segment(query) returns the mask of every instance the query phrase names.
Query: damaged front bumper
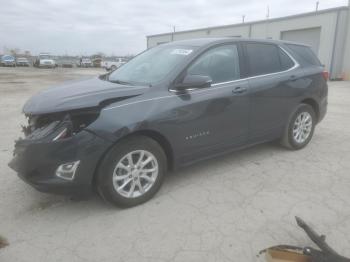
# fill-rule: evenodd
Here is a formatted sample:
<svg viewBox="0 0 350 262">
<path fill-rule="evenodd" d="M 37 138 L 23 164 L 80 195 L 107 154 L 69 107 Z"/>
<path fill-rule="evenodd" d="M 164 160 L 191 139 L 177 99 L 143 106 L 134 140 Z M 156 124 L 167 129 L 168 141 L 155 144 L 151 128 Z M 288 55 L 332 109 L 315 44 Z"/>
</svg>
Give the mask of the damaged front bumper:
<svg viewBox="0 0 350 262">
<path fill-rule="evenodd" d="M 74 196 L 79 195 L 86 195 L 92 192 L 92 183 L 94 174 L 99 161 L 106 150 L 110 146 L 111 142 L 104 139 L 85 129 L 67 136 L 67 131 L 70 127 L 70 121 L 63 121 L 58 123 L 52 123 L 38 130 L 33 132 L 24 139 L 16 140 L 13 160 L 10 161 L 9 166 L 18 173 L 19 177 L 38 190 L 44 192 Z"/>
</svg>

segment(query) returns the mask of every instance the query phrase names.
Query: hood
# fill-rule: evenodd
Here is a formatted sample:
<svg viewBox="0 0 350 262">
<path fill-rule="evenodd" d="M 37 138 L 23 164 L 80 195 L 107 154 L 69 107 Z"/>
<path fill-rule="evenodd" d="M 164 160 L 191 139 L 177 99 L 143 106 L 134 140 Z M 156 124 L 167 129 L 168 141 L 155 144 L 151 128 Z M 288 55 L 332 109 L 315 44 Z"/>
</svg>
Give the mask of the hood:
<svg viewBox="0 0 350 262">
<path fill-rule="evenodd" d="M 23 113 L 28 114 L 35 115 L 59 112 L 98 106 L 104 101 L 112 99 L 121 99 L 142 94 L 149 90 L 149 87 L 145 86 L 133 86 L 121 85 L 102 80 L 96 77 L 96 78 L 68 82 L 61 85 L 49 88 L 35 95 L 26 102 L 23 108 Z"/>
</svg>

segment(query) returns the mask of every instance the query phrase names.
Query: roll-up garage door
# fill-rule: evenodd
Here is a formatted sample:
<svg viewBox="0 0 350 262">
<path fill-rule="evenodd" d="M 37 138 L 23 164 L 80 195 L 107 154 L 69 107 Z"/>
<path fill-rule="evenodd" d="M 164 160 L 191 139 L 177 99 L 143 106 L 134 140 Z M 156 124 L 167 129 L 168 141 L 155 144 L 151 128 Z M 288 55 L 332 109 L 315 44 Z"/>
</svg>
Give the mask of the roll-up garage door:
<svg viewBox="0 0 350 262">
<path fill-rule="evenodd" d="M 319 50 L 321 28 L 319 27 L 316 28 L 310 28 L 297 30 L 285 31 L 281 32 L 281 39 L 283 40 L 297 42 L 305 44 L 311 46 L 311 47 L 316 54 L 318 54 Z"/>
</svg>

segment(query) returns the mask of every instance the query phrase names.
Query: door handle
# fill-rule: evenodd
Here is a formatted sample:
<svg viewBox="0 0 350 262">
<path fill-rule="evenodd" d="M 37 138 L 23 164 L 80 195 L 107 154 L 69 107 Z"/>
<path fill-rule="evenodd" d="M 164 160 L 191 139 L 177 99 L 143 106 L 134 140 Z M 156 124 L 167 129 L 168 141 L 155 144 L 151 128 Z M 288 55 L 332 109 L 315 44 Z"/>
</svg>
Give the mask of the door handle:
<svg viewBox="0 0 350 262">
<path fill-rule="evenodd" d="M 232 89 L 232 93 L 235 94 L 241 94 L 247 91 L 248 90 L 244 87 L 236 87 L 236 89 L 235 87 L 233 91 Z"/>
</svg>

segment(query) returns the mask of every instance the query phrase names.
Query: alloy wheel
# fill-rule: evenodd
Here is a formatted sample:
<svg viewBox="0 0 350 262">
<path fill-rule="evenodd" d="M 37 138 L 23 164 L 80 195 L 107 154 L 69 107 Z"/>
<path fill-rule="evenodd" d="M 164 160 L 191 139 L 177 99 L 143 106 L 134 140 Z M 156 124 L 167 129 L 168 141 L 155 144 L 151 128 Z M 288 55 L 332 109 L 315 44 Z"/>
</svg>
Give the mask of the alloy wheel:
<svg viewBox="0 0 350 262">
<path fill-rule="evenodd" d="M 307 140 L 311 133 L 312 129 L 312 117 L 310 113 L 305 111 L 299 114 L 296 118 L 294 122 L 293 129 L 293 139 L 294 139 L 296 143 L 301 144 L 305 142 Z"/>
<path fill-rule="evenodd" d="M 137 150 L 129 153 L 122 157 L 115 167 L 113 174 L 113 184 L 114 188 L 118 193 L 124 197 L 129 198 L 136 198 L 141 196 L 151 189 L 155 182 L 159 172 L 158 163 L 156 158 L 151 152 L 144 150 Z"/>
</svg>

